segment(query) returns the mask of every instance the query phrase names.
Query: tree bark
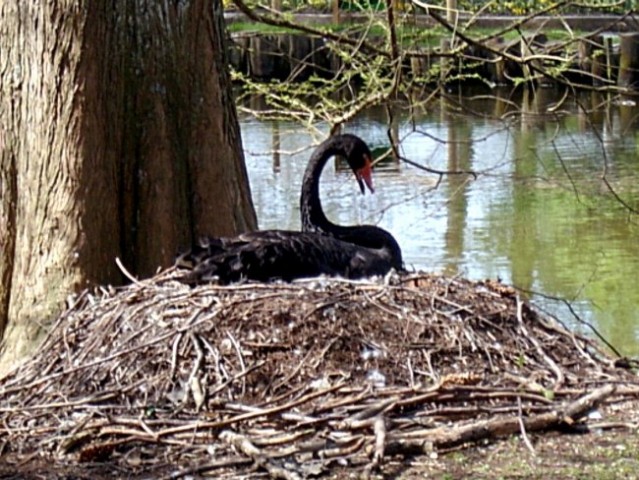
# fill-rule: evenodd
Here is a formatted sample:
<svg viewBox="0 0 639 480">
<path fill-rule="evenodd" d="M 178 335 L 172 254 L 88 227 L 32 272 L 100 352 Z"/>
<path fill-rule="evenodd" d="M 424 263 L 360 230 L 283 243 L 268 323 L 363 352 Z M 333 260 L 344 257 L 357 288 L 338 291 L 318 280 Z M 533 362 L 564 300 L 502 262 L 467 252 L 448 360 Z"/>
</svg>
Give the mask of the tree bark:
<svg viewBox="0 0 639 480">
<path fill-rule="evenodd" d="M 64 297 L 91 284 L 123 282 L 113 259 L 119 256 L 134 273 L 144 277 L 171 263 L 178 249 L 189 244 L 195 235 L 227 235 L 255 227 L 256 223 L 243 158 L 240 136 L 226 65 L 221 1 L 194 0 L 178 2 L 157 2 L 153 0 L 59 0 L 37 3 L 8 0 L 0 3 L 0 126 L 0 182 L 0 326 L 4 333 L 2 359 L 5 366 L 31 349 L 63 306 Z"/>
</svg>

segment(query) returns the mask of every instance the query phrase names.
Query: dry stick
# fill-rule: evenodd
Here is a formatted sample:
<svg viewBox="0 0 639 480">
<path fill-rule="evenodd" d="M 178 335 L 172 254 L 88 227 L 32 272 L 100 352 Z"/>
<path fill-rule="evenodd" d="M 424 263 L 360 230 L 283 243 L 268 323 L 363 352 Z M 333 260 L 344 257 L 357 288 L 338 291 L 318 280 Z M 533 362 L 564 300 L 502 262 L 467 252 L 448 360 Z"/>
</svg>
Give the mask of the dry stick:
<svg viewBox="0 0 639 480">
<path fill-rule="evenodd" d="M 342 421 L 338 422 L 338 428 L 343 429 L 356 429 L 368 427 L 374 423 L 379 416 L 393 409 L 398 402 L 399 398 L 392 398 L 375 403 L 372 405 L 352 416 Z"/>
<path fill-rule="evenodd" d="M 237 341 L 229 331 L 227 331 L 227 336 L 230 340 L 237 354 L 242 371 L 243 373 L 246 369 L 246 367 L 242 353 L 241 348 Z M 244 375 L 242 378 L 242 395 L 244 395 L 246 391 L 246 383 Z"/>
<path fill-rule="evenodd" d="M 334 400 L 330 400 L 326 402 L 322 405 L 315 409 L 315 412 L 320 413 L 327 411 L 334 411 L 341 407 L 352 405 L 365 400 L 374 394 L 368 389 L 364 389 L 355 395 L 344 398 Z"/>
<path fill-rule="evenodd" d="M 177 366 L 177 361 L 178 355 L 179 345 L 185 333 L 181 332 L 175 337 L 172 347 L 171 364 L 169 372 L 169 379 L 174 380 Z"/>
<path fill-rule="evenodd" d="M 202 388 L 198 374 L 203 367 L 205 354 L 196 334 L 191 331 L 189 334 L 193 347 L 196 351 L 196 359 L 189 377 L 188 385 L 195 403 L 196 411 L 200 409 L 204 403 L 206 398 L 206 393 Z M 185 391 L 183 406 L 188 402 L 188 390 Z M 247 371 L 244 367 L 242 371 Z"/>
<path fill-rule="evenodd" d="M 620 384 L 625 386 L 621 387 L 617 387 L 615 392 L 619 395 L 636 397 L 639 396 L 639 385 L 634 382 L 623 382 L 609 381 L 605 384 L 611 384 L 615 385 L 619 383 Z M 634 386 L 627 386 L 632 385 Z"/>
<path fill-rule="evenodd" d="M 409 375 L 409 383 L 411 388 L 415 388 L 415 374 L 413 370 L 411 358 L 410 356 L 407 356 L 406 364 Z"/>
<path fill-rule="evenodd" d="M 323 302 L 316 306 L 307 313 L 304 316 L 300 321 L 300 325 L 305 323 L 307 319 L 317 312 L 331 306 L 339 303 L 343 299 L 350 297 L 351 292 L 346 292 L 333 297 L 330 301 Z"/>
<path fill-rule="evenodd" d="M 373 428 L 375 438 L 375 442 L 372 459 L 365 467 L 360 478 L 366 479 L 371 478 L 372 472 L 380 467 L 383 459 L 386 440 L 386 424 L 383 416 L 380 415 L 374 419 Z"/>
<path fill-rule="evenodd" d="M 442 422 L 447 421 L 451 417 L 458 420 L 462 418 L 472 418 L 477 417 L 481 414 L 489 414 L 493 415 L 504 414 L 517 413 L 517 407 L 509 404 L 498 404 L 496 407 L 492 402 L 487 405 L 451 407 L 446 407 L 417 412 L 409 421 L 418 420 L 429 419 Z M 537 412 L 545 412 L 552 411 L 552 406 L 534 405 L 526 405 L 526 410 L 528 413 Z M 401 417 L 395 421 L 402 421 Z"/>
<path fill-rule="evenodd" d="M 536 291 L 520 288 L 516 290 L 529 294 L 541 297 L 545 299 L 550 300 L 564 304 L 576 322 L 587 327 L 590 331 L 618 357 L 622 357 L 621 353 L 598 331 L 598 329 L 589 322 L 582 319 L 574 309 L 572 304 L 566 299 Z M 575 334 L 568 328 L 556 317 L 552 315 L 548 315 L 552 318 L 567 332 L 575 338 L 594 346 L 592 340 L 584 336 Z M 560 328 L 554 326 L 548 328 Z M 603 138 L 599 140 L 603 143 Z M 600 353 L 600 348 L 596 347 Z"/>
<path fill-rule="evenodd" d="M 224 389 L 229 385 L 235 381 L 242 378 L 265 365 L 266 361 L 262 360 L 230 378 L 208 393 L 208 397 L 210 398 Z"/>
<path fill-rule="evenodd" d="M 536 453 L 532 445 L 526 432 L 526 428 L 524 422 L 522 412 L 522 406 L 521 399 L 519 396 L 517 399 L 518 415 L 518 419 L 520 430 L 524 443 L 534 457 L 536 457 Z"/>
<path fill-rule="evenodd" d="M 381 413 L 375 420 L 374 426 L 375 442 L 375 449 L 373 459 L 373 463 L 375 467 L 380 466 L 383 459 L 386 440 L 386 432 L 387 434 L 386 424 L 384 416 Z"/>
<path fill-rule="evenodd" d="M 347 437 L 340 438 L 338 441 L 334 439 L 326 438 L 322 431 L 318 433 L 316 429 L 308 429 L 308 436 L 316 434 L 316 438 L 291 445 L 273 452 L 268 453 L 269 458 L 282 458 L 305 453 L 319 454 L 320 457 L 325 458 L 339 456 L 343 457 L 359 450 L 365 442 L 366 438 L 364 435 L 351 435 Z"/>
<path fill-rule="evenodd" d="M 286 391 L 282 394 L 272 397 L 267 400 L 258 403 L 256 406 L 261 408 L 265 407 L 269 405 L 276 404 L 290 397 L 293 397 L 301 392 L 305 392 L 313 388 L 307 384 L 303 384 L 296 386 L 291 386 L 289 390 Z"/>
<path fill-rule="evenodd" d="M 222 384 L 222 388 L 231 383 L 236 377 L 229 377 L 229 373 L 224 366 L 220 361 L 220 353 L 217 348 L 210 343 L 207 338 L 203 336 L 201 339 L 207 349 L 213 357 L 214 361 L 215 368 L 212 372 L 216 373 L 217 377 L 226 379 Z M 208 394 L 210 398 L 216 393 L 222 389 L 220 388 Z M 261 366 L 266 362 L 258 362 Z"/>
<path fill-rule="evenodd" d="M 575 421 L 580 418 L 601 403 L 607 398 L 617 391 L 614 385 L 606 385 L 589 393 L 579 398 L 575 401 L 569 404 L 563 412 L 564 417 Z"/>
<path fill-rule="evenodd" d="M 589 425 L 590 430 L 607 430 L 618 429 L 639 430 L 639 423 L 625 422 L 600 422 L 598 423 L 594 423 Z"/>
<path fill-rule="evenodd" d="M 141 282 L 127 270 L 121 261 L 119 257 L 115 257 L 115 262 L 118 267 L 123 274 L 132 282 L 137 285 L 145 285 Z"/>
<path fill-rule="evenodd" d="M 513 434 L 520 431 L 519 416 L 481 421 L 460 427 L 442 427 L 425 430 L 423 437 L 417 440 L 393 440 L 394 434 L 390 434 L 391 440 L 387 445 L 386 452 L 390 454 L 415 454 L 428 453 L 431 448 L 448 448 L 468 442 L 474 442 L 489 438 L 495 439 Z M 614 393 L 614 386 L 607 385 L 579 398 L 562 409 L 547 413 L 531 416 L 524 420 L 524 425 L 527 431 L 534 431 L 545 430 L 559 427 L 560 425 L 573 423 Z"/>
<path fill-rule="evenodd" d="M 305 425 L 314 424 L 325 420 L 309 416 L 305 414 L 292 412 L 285 412 L 279 416 L 284 420 L 300 423 L 304 423 Z M 264 410 L 262 407 L 245 405 L 232 403 L 225 404 L 225 409 L 233 411 L 237 411 L 247 413 L 258 413 Z"/>
<path fill-rule="evenodd" d="M 220 437 L 221 440 L 233 446 L 254 461 L 256 467 L 265 469 L 271 478 L 279 478 L 285 480 L 301 480 L 301 476 L 298 474 L 277 466 L 270 462 L 267 456 L 258 448 L 245 436 L 228 430 L 221 432 Z"/>
<path fill-rule="evenodd" d="M 342 388 L 342 383 L 335 386 L 313 393 L 287 404 L 280 406 L 239 415 L 225 420 L 206 422 L 195 422 L 187 425 L 168 428 L 157 433 L 158 437 L 161 437 L 194 429 L 216 429 L 225 427 L 237 423 L 261 417 L 264 417 L 283 412 L 308 402 L 316 398 L 329 394 Z"/>
<path fill-rule="evenodd" d="M 336 448 L 324 449 L 322 452 L 322 458 L 342 458 L 352 454 L 358 451 L 362 448 L 366 441 L 366 436 L 361 436 L 359 437 L 351 437 L 348 442 L 353 442 L 348 446 L 340 447 Z"/>
<path fill-rule="evenodd" d="M 61 442 L 58 442 L 57 453 L 64 454 L 72 450 L 85 442 L 92 437 L 91 433 L 83 428 L 89 423 L 90 418 L 87 416 L 78 423 Z"/>
<path fill-rule="evenodd" d="M 20 405 L 18 408 L 14 407 L 0 408 L 0 413 L 36 411 L 37 410 L 45 410 L 55 408 L 76 408 L 80 406 L 86 406 L 95 403 L 100 403 L 123 394 L 140 386 L 140 384 L 144 382 L 144 380 L 140 380 L 125 387 L 98 392 L 75 401 L 56 402 L 48 404 L 26 405 Z"/>
<path fill-rule="evenodd" d="M 592 366 L 596 369 L 598 373 L 602 372 L 602 367 L 600 363 L 593 354 L 585 350 L 581 344 L 582 343 L 595 349 L 597 353 L 601 353 L 601 351 L 597 345 L 590 339 L 580 335 L 564 326 L 559 319 L 545 312 L 554 322 L 552 323 L 540 319 L 540 323 L 545 329 L 560 335 L 560 336 L 569 338 L 576 351 Z M 620 357 L 620 356 L 617 352 L 617 356 Z M 531 293 L 537 294 L 533 292 L 528 292 Z M 600 334 L 596 332 L 598 336 Z M 604 340 L 606 344 L 608 343 Z M 613 348 L 612 350 L 616 352 Z"/>
<path fill-rule="evenodd" d="M 194 314 L 190 321 L 189 325 L 180 327 L 168 333 L 152 339 L 143 344 L 138 345 L 124 350 L 118 351 L 108 356 L 100 358 L 91 362 L 41 378 L 38 378 L 27 385 L 19 386 L 2 390 L 0 390 L 0 396 L 19 391 L 32 388 L 45 382 L 102 364 L 128 354 L 139 351 L 157 344 L 171 337 L 177 332 L 184 332 L 200 323 L 195 321 L 200 314 L 206 310 L 205 306 Z"/>
<path fill-rule="evenodd" d="M 553 404 L 552 400 L 540 395 L 511 390 L 502 390 L 494 388 L 474 387 L 466 387 L 461 386 L 453 388 L 441 388 L 434 392 L 429 392 L 424 395 L 420 395 L 414 398 L 421 400 L 428 399 L 441 402 L 448 401 L 461 401 L 466 402 L 475 400 L 492 399 L 514 399 L 518 398 L 526 399 L 533 402 L 549 405 Z M 398 406 L 411 405 L 414 401 L 413 397 L 408 399 L 399 401 Z M 460 398 L 460 392 L 466 394 Z"/>
<path fill-rule="evenodd" d="M 287 433 L 288 432 L 279 432 L 276 436 L 272 436 L 268 438 L 255 438 L 251 441 L 257 446 L 278 446 L 284 444 L 288 444 L 307 437 L 316 433 L 316 429 L 308 429 L 300 431 Z"/>
<path fill-rule="evenodd" d="M 437 295 L 432 295 L 432 299 L 448 305 L 456 308 L 456 310 L 452 312 L 440 312 L 446 315 L 451 314 L 457 313 L 463 311 L 471 315 L 475 313 L 471 306 L 463 306 L 456 303 L 444 297 Z"/>
<path fill-rule="evenodd" d="M 58 408 L 73 408 L 91 403 L 98 403 L 118 396 L 122 391 L 113 391 L 111 392 L 105 392 L 97 393 L 75 401 L 57 402 L 47 404 L 27 405 L 22 405 L 17 409 L 12 407 L 6 408 L 0 408 L 0 413 L 14 412 L 18 410 L 22 412 L 28 411 L 44 410 Z"/>
<path fill-rule="evenodd" d="M 203 473 L 218 469 L 231 468 L 251 465 L 254 463 L 252 459 L 241 457 L 232 457 L 199 465 L 195 467 L 184 469 L 161 478 L 161 480 L 176 480 L 185 477 Z"/>
<path fill-rule="evenodd" d="M 537 339 L 529 333 L 524 325 L 522 313 L 523 303 L 518 295 L 517 298 L 517 318 L 521 330 L 526 338 L 532 342 L 538 353 L 555 374 L 556 380 L 552 390 L 557 390 L 564 384 L 565 380 L 564 374 L 559 367 L 545 352 Z"/>
<path fill-rule="evenodd" d="M 226 430 L 220 433 L 219 439 L 235 447 L 247 456 L 255 459 L 257 457 L 264 457 L 259 448 L 258 448 L 245 436 L 229 430 Z"/>
<path fill-rule="evenodd" d="M 144 431 L 146 433 L 154 438 L 156 438 L 155 432 L 154 432 L 144 420 L 145 419 L 140 419 L 139 418 L 138 423 L 140 426 Z"/>
<path fill-rule="evenodd" d="M 272 391 L 277 391 L 280 387 L 284 385 L 288 385 L 290 380 L 298 374 L 301 369 L 305 366 L 307 361 L 311 356 L 314 352 L 314 348 L 310 348 L 309 350 L 302 360 L 298 362 L 297 366 L 287 375 L 281 380 L 273 386 Z"/>
</svg>

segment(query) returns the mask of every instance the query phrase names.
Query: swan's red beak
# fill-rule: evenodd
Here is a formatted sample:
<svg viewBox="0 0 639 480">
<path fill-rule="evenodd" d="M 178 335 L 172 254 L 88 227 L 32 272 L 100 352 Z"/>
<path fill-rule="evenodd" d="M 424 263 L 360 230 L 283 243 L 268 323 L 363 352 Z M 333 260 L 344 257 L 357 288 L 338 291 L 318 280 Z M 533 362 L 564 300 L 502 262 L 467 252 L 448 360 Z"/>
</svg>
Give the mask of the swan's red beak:
<svg viewBox="0 0 639 480">
<path fill-rule="evenodd" d="M 372 178 L 372 162 L 369 156 L 365 155 L 365 165 L 359 169 L 355 171 L 355 175 L 360 187 L 361 193 L 364 194 L 366 185 L 371 193 L 374 193 L 374 188 Z"/>
</svg>

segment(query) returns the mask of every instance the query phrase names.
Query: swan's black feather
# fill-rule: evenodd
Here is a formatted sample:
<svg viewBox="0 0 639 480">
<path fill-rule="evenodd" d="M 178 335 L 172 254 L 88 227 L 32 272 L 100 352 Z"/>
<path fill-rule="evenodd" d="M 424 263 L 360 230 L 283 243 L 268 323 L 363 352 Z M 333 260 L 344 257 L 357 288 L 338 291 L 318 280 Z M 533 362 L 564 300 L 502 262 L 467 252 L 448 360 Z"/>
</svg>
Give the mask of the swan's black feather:
<svg viewBox="0 0 639 480">
<path fill-rule="evenodd" d="M 221 283 L 230 283 L 248 279 L 265 282 L 275 280 L 290 281 L 294 279 L 326 275 L 354 278 L 386 274 L 393 266 L 391 258 L 369 249 L 363 249 L 357 245 L 319 234 L 290 231 L 267 231 L 265 235 L 246 235 L 230 238 L 206 239 L 200 248 L 195 248 L 181 259 L 183 266 L 191 266 L 191 271 L 183 280 L 187 283 L 200 283 L 216 279 Z"/>
<path fill-rule="evenodd" d="M 329 157 L 343 154 L 361 185 L 365 182 L 372 191 L 370 175 L 371 155 L 369 148 L 362 140 L 353 135 L 346 134 L 331 137 L 318 147 L 311 157 L 303 181 L 301 201 L 302 232 L 278 230 L 259 231 L 246 233 L 233 237 L 203 238 L 188 251 L 178 257 L 175 265 L 190 270 L 183 278 L 185 282 L 195 284 L 215 279 L 224 284 L 248 279 L 260 281 L 282 280 L 289 281 L 297 278 L 312 277 L 322 274 L 350 278 L 357 278 L 385 274 L 392 268 L 399 270 L 403 269 L 401 249 L 390 233 L 378 227 L 368 225 L 360 226 L 340 226 L 329 221 L 324 214 L 319 198 L 319 176 Z"/>
</svg>

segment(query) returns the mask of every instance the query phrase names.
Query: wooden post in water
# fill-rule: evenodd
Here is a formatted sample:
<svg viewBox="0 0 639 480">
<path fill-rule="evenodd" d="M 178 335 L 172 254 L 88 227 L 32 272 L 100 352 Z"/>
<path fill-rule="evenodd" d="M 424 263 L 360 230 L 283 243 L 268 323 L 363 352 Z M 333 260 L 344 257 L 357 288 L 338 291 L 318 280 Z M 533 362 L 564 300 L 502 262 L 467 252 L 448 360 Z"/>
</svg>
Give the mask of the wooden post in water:
<svg viewBox="0 0 639 480">
<path fill-rule="evenodd" d="M 399 151 L 400 145 L 400 124 L 398 115 L 393 115 L 391 118 L 391 123 L 389 131 L 391 140 L 393 145 L 393 155 L 392 153 L 393 169 L 395 171 L 399 171 L 400 161 L 399 157 L 395 153 Z"/>
<path fill-rule="evenodd" d="M 587 74 L 591 72 L 593 68 L 595 49 L 595 44 L 592 39 L 588 38 L 584 38 L 579 41 L 578 48 L 578 61 L 579 69 L 587 75 Z M 589 84 L 594 84 L 594 78 L 590 77 L 583 80 Z"/>
<path fill-rule="evenodd" d="M 535 56 L 535 49 L 541 45 L 545 44 L 547 40 L 546 36 L 543 34 L 536 34 L 532 36 L 522 36 L 520 40 L 520 47 L 521 57 L 526 60 L 522 65 L 523 73 L 525 80 L 529 82 L 539 78 L 538 72 L 541 70 L 540 60 L 534 60 L 530 59 Z"/>
<path fill-rule="evenodd" d="M 610 79 L 609 74 L 608 61 L 610 58 L 610 54 L 606 50 L 606 40 L 603 36 L 599 35 L 592 38 L 590 42 L 591 46 L 590 61 L 590 70 L 593 85 L 598 86 L 606 84 Z M 587 68 L 587 62 L 583 62 L 583 67 Z M 608 48 L 610 48 L 610 43 L 608 43 Z M 588 49 L 583 48 L 584 51 Z"/>
<path fill-rule="evenodd" d="M 449 57 L 442 56 L 439 60 L 440 62 L 440 83 L 445 84 L 449 73 L 451 69 L 451 62 Z M 440 53 L 445 54 L 449 53 L 451 46 L 451 41 L 447 38 L 443 38 L 440 42 Z"/>
<path fill-rule="evenodd" d="M 332 23 L 335 24 L 339 24 L 340 22 L 340 13 L 339 0 L 332 0 Z"/>
<path fill-rule="evenodd" d="M 606 70 L 605 75 L 606 80 L 611 81 L 613 77 L 612 72 L 612 52 L 613 48 L 612 43 L 612 38 L 608 36 L 609 37 L 604 37 L 604 41 L 603 43 L 604 47 L 605 59 Z"/>
<path fill-rule="evenodd" d="M 272 128 L 273 137 L 272 138 L 273 162 L 273 172 L 280 172 L 281 168 L 281 140 L 279 120 L 275 120 L 273 123 Z"/>
<path fill-rule="evenodd" d="M 410 62 L 412 76 L 415 77 L 421 76 L 422 72 L 423 74 L 422 68 L 421 59 L 417 57 L 411 57 Z"/>
<path fill-rule="evenodd" d="M 276 11 L 279 12 L 283 11 L 282 10 L 282 0 L 271 0 L 271 8 Z"/>
<path fill-rule="evenodd" d="M 533 53 L 530 47 L 529 43 L 530 39 L 529 39 L 524 36 L 520 37 L 520 50 L 522 59 L 532 56 Z M 528 82 L 532 81 L 533 77 L 533 72 L 528 61 L 524 61 L 526 62 L 522 62 L 522 67 L 524 79 Z"/>
<path fill-rule="evenodd" d="M 453 24 L 457 22 L 457 0 L 446 0 L 446 18 L 449 23 Z"/>
<path fill-rule="evenodd" d="M 505 74 L 506 68 L 506 63 L 502 55 L 498 54 L 488 53 L 486 57 L 490 60 L 486 64 L 486 74 L 488 79 L 498 85 L 502 85 L 507 84 L 508 80 Z M 502 52 L 506 50 L 506 45 L 503 37 L 501 36 L 487 42 L 487 46 L 495 51 Z"/>
<path fill-rule="evenodd" d="M 639 87 L 639 33 L 629 33 L 620 35 L 620 49 L 619 70 L 617 82 L 617 86 L 635 89 Z"/>
<path fill-rule="evenodd" d="M 430 50 L 425 50 L 426 56 L 424 57 L 411 57 L 410 61 L 411 71 L 413 77 L 419 77 L 427 74 L 431 67 L 431 63 Z"/>
</svg>

